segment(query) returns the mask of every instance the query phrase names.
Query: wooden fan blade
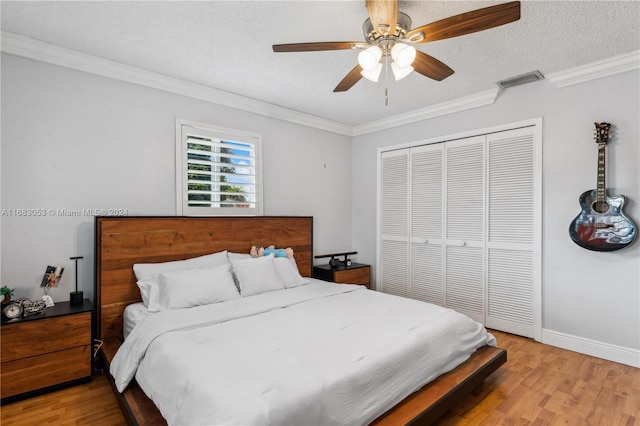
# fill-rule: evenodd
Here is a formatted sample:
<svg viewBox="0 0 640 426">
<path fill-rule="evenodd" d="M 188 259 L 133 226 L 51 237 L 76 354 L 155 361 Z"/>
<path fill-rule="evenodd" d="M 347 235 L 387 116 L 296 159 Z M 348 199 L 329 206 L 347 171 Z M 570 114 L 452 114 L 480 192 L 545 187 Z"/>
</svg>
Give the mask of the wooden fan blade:
<svg viewBox="0 0 640 426">
<path fill-rule="evenodd" d="M 293 52 L 316 51 L 339 50 L 362 48 L 368 47 L 367 43 L 359 42 L 314 42 L 310 43 L 304 43 L 282 44 L 272 46 L 274 52 Z"/>
<path fill-rule="evenodd" d="M 418 43 L 422 43 L 451 38 L 485 30 L 516 21 L 520 19 L 520 1 L 512 2 L 480 9 L 446 18 L 442 20 L 416 28 L 408 32 L 406 36 L 406 40 Z"/>
<path fill-rule="evenodd" d="M 361 73 L 362 69 L 358 64 L 354 69 L 349 72 L 342 81 L 338 84 L 334 90 L 334 92 L 343 92 L 348 90 L 356 84 L 362 77 Z"/>
<path fill-rule="evenodd" d="M 398 0 L 366 0 L 366 5 L 371 22 L 373 26 L 373 29 L 381 35 L 390 34 L 388 33 L 394 34 L 396 30 L 398 11 Z"/>
<path fill-rule="evenodd" d="M 448 77 L 455 72 L 448 66 L 437 59 L 420 51 L 416 51 L 416 57 L 412 64 L 415 71 L 427 77 L 440 81 Z"/>
</svg>

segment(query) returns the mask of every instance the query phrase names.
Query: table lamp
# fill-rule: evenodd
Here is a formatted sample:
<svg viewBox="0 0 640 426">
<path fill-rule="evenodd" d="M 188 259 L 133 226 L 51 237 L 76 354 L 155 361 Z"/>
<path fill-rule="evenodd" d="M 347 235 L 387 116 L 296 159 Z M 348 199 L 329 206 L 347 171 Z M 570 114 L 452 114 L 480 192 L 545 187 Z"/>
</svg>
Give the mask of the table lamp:
<svg viewBox="0 0 640 426">
<path fill-rule="evenodd" d="M 78 260 L 83 258 L 82 256 L 70 257 L 71 260 L 75 260 L 75 279 L 76 283 L 74 292 L 70 292 L 70 305 L 78 305 L 83 303 L 83 292 L 78 290 Z"/>
</svg>

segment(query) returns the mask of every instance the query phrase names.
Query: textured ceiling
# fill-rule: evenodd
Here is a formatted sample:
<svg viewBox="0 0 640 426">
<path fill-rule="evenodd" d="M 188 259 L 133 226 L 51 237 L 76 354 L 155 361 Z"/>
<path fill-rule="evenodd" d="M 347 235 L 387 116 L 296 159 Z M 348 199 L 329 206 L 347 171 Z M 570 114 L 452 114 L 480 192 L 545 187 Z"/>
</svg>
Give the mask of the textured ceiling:
<svg viewBox="0 0 640 426">
<path fill-rule="evenodd" d="M 2 30 L 118 62 L 303 112 L 353 126 L 427 107 L 431 105 L 492 89 L 497 81 L 536 70 L 547 74 L 640 49 L 640 1 L 523 1 L 521 19 L 514 23 L 470 35 L 419 45 L 418 49 L 437 58 L 455 70 L 455 74 L 440 83 L 414 73 L 400 82 L 388 81 L 389 105 L 385 106 L 383 77 L 378 84 L 363 79 L 346 93 L 333 93 L 333 89 L 357 63 L 357 51 L 337 51 L 294 53 L 272 53 L 271 44 L 324 41 L 362 41 L 362 24 L 367 17 L 364 1 L 153 1 L 82 1 L 62 2 L 4 1 L 0 4 Z M 410 16 L 415 27 L 457 14 L 500 3 L 493 1 L 400 1 L 399 9 Z"/>
</svg>

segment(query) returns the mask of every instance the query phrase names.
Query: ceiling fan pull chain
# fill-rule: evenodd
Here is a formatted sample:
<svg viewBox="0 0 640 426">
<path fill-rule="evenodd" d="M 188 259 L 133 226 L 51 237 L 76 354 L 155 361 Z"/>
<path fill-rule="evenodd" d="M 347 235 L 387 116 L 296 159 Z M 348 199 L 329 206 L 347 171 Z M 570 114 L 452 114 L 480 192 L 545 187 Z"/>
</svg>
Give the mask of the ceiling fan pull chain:
<svg viewBox="0 0 640 426">
<path fill-rule="evenodd" d="M 385 106 L 388 106 L 388 65 L 389 63 L 388 58 L 390 57 L 386 56 L 385 57 Z"/>
</svg>

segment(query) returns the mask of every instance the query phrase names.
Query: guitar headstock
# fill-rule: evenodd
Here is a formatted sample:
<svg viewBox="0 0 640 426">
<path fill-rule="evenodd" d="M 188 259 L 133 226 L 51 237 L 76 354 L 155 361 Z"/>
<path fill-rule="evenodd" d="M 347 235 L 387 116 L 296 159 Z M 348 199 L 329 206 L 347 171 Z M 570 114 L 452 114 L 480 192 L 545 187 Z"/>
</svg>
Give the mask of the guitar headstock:
<svg viewBox="0 0 640 426">
<path fill-rule="evenodd" d="M 594 136 L 595 142 L 599 144 L 606 144 L 609 140 L 611 124 L 606 122 L 598 123 L 594 123 L 595 127 Z"/>
</svg>

